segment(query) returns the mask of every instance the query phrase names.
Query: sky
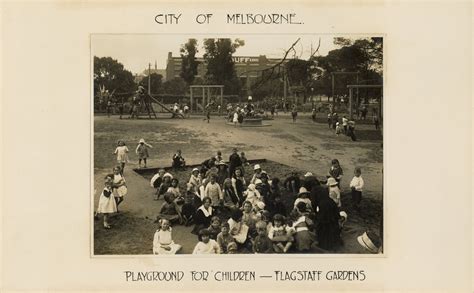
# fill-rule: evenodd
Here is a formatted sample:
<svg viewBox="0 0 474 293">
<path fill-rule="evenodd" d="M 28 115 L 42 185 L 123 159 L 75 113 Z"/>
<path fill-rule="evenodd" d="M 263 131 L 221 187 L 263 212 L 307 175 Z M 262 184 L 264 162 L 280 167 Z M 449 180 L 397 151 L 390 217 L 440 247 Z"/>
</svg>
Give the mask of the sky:
<svg viewBox="0 0 474 293">
<path fill-rule="evenodd" d="M 173 56 L 180 56 L 179 50 L 182 44 L 186 43 L 189 38 L 196 38 L 198 41 L 198 57 L 202 57 L 204 50 L 202 47 L 203 39 L 213 37 L 229 38 L 234 39 L 238 38 L 245 41 L 245 46 L 238 48 L 234 56 L 253 56 L 266 55 L 267 58 L 282 58 L 286 50 L 299 38 L 301 38 L 295 48 L 298 57 L 304 59 L 308 58 L 310 54 L 312 45 L 314 51 L 317 47 L 320 38 L 321 42 L 318 54 L 324 56 L 331 50 L 339 48 L 333 44 L 333 39 L 334 35 L 285 35 L 279 34 L 271 35 L 267 34 L 263 35 L 209 35 L 151 34 L 96 34 L 91 37 L 92 52 L 93 56 L 102 57 L 111 57 L 123 64 L 125 68 L 135 74 L 143 72 L 148 67 L 148 63 L 151 63 L 153 69 L 156 60 L 158 69 L 165 69 L 168 52 L 172 52 Z"/>
</svg>

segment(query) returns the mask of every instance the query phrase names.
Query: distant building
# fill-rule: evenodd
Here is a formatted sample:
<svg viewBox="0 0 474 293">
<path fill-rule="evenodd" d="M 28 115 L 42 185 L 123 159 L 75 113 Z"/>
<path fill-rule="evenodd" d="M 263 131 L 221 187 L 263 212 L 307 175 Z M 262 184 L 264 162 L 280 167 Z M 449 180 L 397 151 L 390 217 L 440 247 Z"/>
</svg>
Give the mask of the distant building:
<svg viewBox="0 0 474 293">
<path fill-rule="evenodd" d="M 236 75 L 240 78 L 243 85 L 249 87 L 259 76 L 261 70 L 270 68 L 282 60 L 278 58 L 267 58 L 264 54 L 259 56 L 233 56 L 233 60 L 235 65 Z M 168 53 L 166 72 L 166 80 L 170 80 L 174 78 L 179 77 L 182 69 L 182 57 L 173 57 L 171 52 Z M 207 68 L 204 57 L 196 57 L 196 61 L 199 62 L 196 77 L 204 78 Z"/>
<path fill-rule="evenodd" d="M 149 68 L 144 69 L 141 73 L 137 74 L 136 74 L 134 79 L 136 83 L 140 82 L 143 78 L 144 77 L 154 73 L 162 75 L 163 78 L 162 79 L 163 82 L 166 81 L 167 70 L 165 69 L 157 69 L 157 63 L 155 60 L 155 63 L 154 68 L 149 69 Z"/>
</svg>

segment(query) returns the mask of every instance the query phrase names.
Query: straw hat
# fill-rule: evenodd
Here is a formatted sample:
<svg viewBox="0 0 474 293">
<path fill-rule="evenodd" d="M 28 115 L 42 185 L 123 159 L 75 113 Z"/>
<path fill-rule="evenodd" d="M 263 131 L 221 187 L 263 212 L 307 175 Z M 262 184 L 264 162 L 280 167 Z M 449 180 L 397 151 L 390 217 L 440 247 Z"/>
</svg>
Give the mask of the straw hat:
<svg viewBox="0 0 474 293">
<path fill-rule="evenodd" d="M 252 100 L 252 96 L 249 96 L 248 99 L 250 102 Z"/>
<path fill-rule="evenodd" d="M 305 194 L 310 194 L 310 193 L 305 187 L 301 187 L 299 190 L 299 191 L 298 195 Z"/>
<path fill-rule="evenodd" d="M 199 173 L 199 169 L 198 168 L 194 168 L 193 167 L 192 172 L 198 171 Z"/>
<path fill-rule="evenodd" d="M 145 143 L 145 141 L 142 137 L 139 141 L 139 143 Z"/>
<path fill-rule="evenodd" d="M 362 235 L 358 236 L 357 240 L 361 246 L 373 253 L 378 253 L 379 249 L 379 247 L 378 247 L 373 243 L 377 241 L 375 238 L 377 236 L 373 234 L 372 233 L 370 238 L 366 231 Z"/>
<path fill-rule="evenodd" d="M 263 210 L 265 207 L 265 203 L 261 201 L 258 201 L 256 204 L 257 207 L 261 210 Z"/>
<path fill-rule="evenodd" d="M 303 176 L 305 177 L 309 177 L 314 176 L 313 173 L 309 172 L 308 172 Z"/>
<path fill-rule="evenodd" d="M 261 169 L 260 165 L 258 164 L 257 163 L 254 167 L 254 171 L 255 170 Z"/>
<path fill-rule="evenodd" d="M 333 186 L 337 185 L 337 182 L 334 178 L 330 177 L 329 179 L 328 177 L 327 184 L 329 186 Z"/>
</svg>

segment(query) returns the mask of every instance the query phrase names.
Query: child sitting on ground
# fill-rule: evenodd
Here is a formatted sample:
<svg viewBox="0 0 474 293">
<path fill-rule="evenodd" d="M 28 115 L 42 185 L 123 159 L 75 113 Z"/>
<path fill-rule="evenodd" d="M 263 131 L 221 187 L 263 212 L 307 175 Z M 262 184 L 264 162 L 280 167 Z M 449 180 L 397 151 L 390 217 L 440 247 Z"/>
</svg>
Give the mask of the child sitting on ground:
<svg viewBox="0 0 474 293">
<path fill-rule="evenodd" d="M 267 225 L 264 221 L 260 221 L 256 223 L 256 227 L 257 235 L 254 240 L 253 243 L 253 252 L 256 253 L 272 253 L 273 251 L 273 244 L 272 242 L 267 235 L 267 228 L 266 230 Z"/>
<path fill-rule="evenodd" d="M 193 220 L 193 218 L 197 208 L 195 202 L 197 195 L 188 189 L 184 198 L 184 203 L 181 208 L 181 212 L 185 226 L 189 226 Z M 201 205 L 199 202 L 199 206 Z"/>
<path fill-rule="evenodd" d="M 306 208 L 306 204 L 302 202 L 297 204 L 295 211 L 296 213 L 296 221 L 293 222 L 292 228 L 295 232 L 295 239 L 296 247 L 297 251 L 302 252 L 308 252 L 311 248 L 313 242 L 314 236 L 310 231 L 312 229 L 313 223 L 307 216 Z"/>
<path fill-rule="evenodd" d="M 310 198 L 309 200 L 310 191 L 309 193 L 305 187 L 301 187 L 299 190 L 298 197 L 295 201 L 294 204 L 294 208 L 296 208 L 297 204 L 301 202 L 305 203 L 307 212 L 310 213 L 312 212 L 312 204 Z"/>
<path fill-rule="evenodd" d="M 247 242 L 248 236 L 248 230 L 249 230 L 248 226 L 244 224 L 242 220 L 243 214 L 243 212 L 239 209 L 233 209 L 231 213 L 231 217 L 228 221 L 231 237 L 232 236 L 237 244 L 243 247 L 245 243 L 249 243 Z"/>
<path fill-rule="evenodd" d="M 210 234 L 210 238 L 215 240 L 217 239 L 217 235 L 221 232 L 220 228 L 221 224 L 221 221 L 219 217 L 215 216 L 214 215 L 211 219 L 211 223 L 209 227 L 208 226 L 208 230 Z"/>
<path fill-rule="evenodd" d="M 159 222 L 160 225 L 154 235 L 153 246 L 153 254 L 176 254 L 180 250 L 182 246 L 173 242 L 172 237 L 172 229 L 168 220 L 164 219 L 160 219 Z"/>
<path fill-rule="evenodd" d="M 257 221 L 257 217 L 254 211 L 253 212 L 253 207 L 251 203 L 249 201 L 245 201 L 243 205 L 243 212 L 242 221 L 245 225 L 249 227 L 249 232 L 251 237 L 256 235 L 255 225 Z"/>
<path fill-rule="evenodd" d="M 257 202 L 262 201 L 261 196 L 258 190 L 256 190 L 256 188 L 255 184 L 249 184 L 247 191 L 244 192 L 245 199 L 253 205 L 251 206 L 256 206 Z"/>
<path fill-rule="evenodd" d="M 177 153 L 174 154 L 172 160 L 172 166 L 175 170 L 178 169 L 182 169 L 184 168 L 186 164 L 185 165 L 185 160 L 182 155 L 181 152 L 181 150 L 177 150 Z"/>
<path fill-rule="evenodd" d="M 275 252 L 280 253 L 286 253 L 291 247 L 294 240 L 292 235 L 292 231 L 284 222 L 284 217 L 280 214 L 276 214 L 273 219 L 273 224 L 269 231 L 268 236 L 273 243 L 273 248 Z"/>
<path fill-rule="evenodd" d="M 223 202 L 223 194 L 221 189 L 219 185 L 216 181 L 216 176 L 212 175 L 209 182 L 206 186 L 204 190 L 204 196 L 210 198 L 212 202 L 212 207 L 216 210 L 214 211 L 219 212 Z"/>
<path fill-rule="evenodd" d="M 221 231 L 217 236 L 217 242 L 220 248 L 221 253 L 228 253 L 228 248 L 230 243 L 235 243 L 234 239 L 230 233 L 229 232 L 230 230 L 229 223 L 225 222 L 221 224 Z"/>
<path fill-rule="evenodd" d="M 215 240 L 211 239 L 210 238 L 210 234 L 208 230 L 209 229 L 203 229 L 199 231 L 199 241 L 196 245 L 193 251 L 193 254 L 220 254 L 220 250 L 219 246 Z"/>
<path fill-rule="evenodd" d="M 165 219 L 169 221 L 171 222 L 169 223 L 180 223 L 180 225 L 183 221 L 182 216 L 180 210 L 174 200 L 175 199 L 173 194 L 168 192 L 164 194 L 164 198 L 165 202 L 163 204 L 160 210 L 159 214 L 157 218 L 160 219 Z"/>
<path fill-rule="evenodd" d="M 170 186 L 171 188 L 171 181 L 173 177 L 172 176 L 170 173 L 164 173 L 162 181 L 158 189 L 155 197 L 154 200 L 158 200 L 161 195 L 166 193 L 169 188 Z"/>
</svg>

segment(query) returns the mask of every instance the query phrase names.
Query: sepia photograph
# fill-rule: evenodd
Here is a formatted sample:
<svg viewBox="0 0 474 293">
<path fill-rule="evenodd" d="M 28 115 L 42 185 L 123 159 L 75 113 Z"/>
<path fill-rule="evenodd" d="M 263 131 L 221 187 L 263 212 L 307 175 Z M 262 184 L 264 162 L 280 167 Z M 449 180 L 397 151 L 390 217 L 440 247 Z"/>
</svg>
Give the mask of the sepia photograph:
<svg viewBox="0 0 474 293">
<path fill-rule="evenodd" d="M 384 220 L 383 140 L 384 118 L 384 37 L 379 35 L 258 34 L 224 35 L 96 34 L 91 34 L 92 149 L 91 232 L 91 255 L 250 254 L 361 254 L 384 255 Z"/>
</svg>

